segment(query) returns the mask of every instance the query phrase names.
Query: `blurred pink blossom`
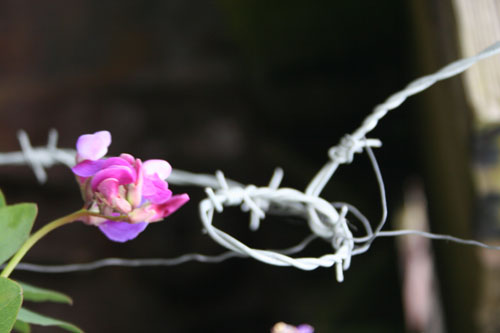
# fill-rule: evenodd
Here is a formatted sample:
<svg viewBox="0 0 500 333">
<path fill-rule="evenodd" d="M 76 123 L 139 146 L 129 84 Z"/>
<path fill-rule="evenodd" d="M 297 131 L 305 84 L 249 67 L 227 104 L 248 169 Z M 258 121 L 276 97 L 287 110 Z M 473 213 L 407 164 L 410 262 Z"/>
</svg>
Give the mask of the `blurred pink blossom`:
<svg viewBox="0 0 500 333">
<path fill-rule="evenodd" d="M 272 327 L 271 333 L 314 333 L 314 328 L 311 326 L 307 324 L 302 324 L 296 327 L 285 323 L 283 322 L 279 322 Z"/>
</svg>

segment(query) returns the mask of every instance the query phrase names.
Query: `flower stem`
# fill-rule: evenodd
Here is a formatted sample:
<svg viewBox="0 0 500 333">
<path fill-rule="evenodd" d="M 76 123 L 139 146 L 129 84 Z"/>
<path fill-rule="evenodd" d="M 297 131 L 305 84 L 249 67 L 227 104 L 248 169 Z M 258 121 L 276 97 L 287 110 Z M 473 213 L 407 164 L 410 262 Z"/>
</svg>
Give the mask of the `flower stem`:
<svg viewBox="0 0 500 333">
<path fill-rule="evenodd" d="M 0 277 L 4 277 L 7 278 L 12 272 L 17 265 L 32 246 L 43 237 L 51 231 L 63 225 L 68 224 L 77 220 L 81 217 L 88 215 L 89 212 L 85 209 L 82 209 L 75 212 L 55 220 L 47 224 L 41 228 L 36 232 L 30 236 L 17 252 L 11 259 L 4 269 L 0 275 Z"/>
</svg>

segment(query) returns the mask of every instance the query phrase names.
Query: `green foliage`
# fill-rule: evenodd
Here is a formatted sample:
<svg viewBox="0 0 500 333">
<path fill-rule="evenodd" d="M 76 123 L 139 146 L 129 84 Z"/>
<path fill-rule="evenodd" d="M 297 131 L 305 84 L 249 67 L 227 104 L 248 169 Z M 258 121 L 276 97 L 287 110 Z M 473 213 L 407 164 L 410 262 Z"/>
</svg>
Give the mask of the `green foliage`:
<svg viewBox="0 0 500 333">
<path fill-rule="evenodd" d="M 18 283 L 4 277 L 0 277 L 0 333 L 4 333 L 11 332 L 12 329 L 21 333 L 30 333 L 31 329 L 30 324 L 46 326 L 57 326 L 71 332 L 84 332 L 72 324 L 36 313 L 21 307 L 23 300 L 23 295 L 25 300 L 36 302 L 43 302 L 47 301 L 71 304 L 72 302 L 71 298 L 64 294 L 55 291 L 37 287 L 23 283 Z M 0 190 L 0 264 L 4 263 L 6 260 L 16 253 L 29 237 L 34 221 L 37 215 L 37 206 L 32 203 L 24 203 L 13 205 L 7 205 L 3 194 Z"/>
<path fill-rule="evenodd" d="M 47 289 L 37 287 L 21 282 L 17 282 L 22 286 L 23 292 L 24 300 L 28 301 L 39 302 L 44 302 L 48 301 L 60 303 L 72 304 L 72 299 L 68 296 L 62 293 L 55 291 Z"/>
<path fill-rule="evenodd" d="M 5 197 L 2 191 L 1 190 L 0 188 L 0 207 L 6 206 L 6 202 Z"/>
<path fill-rule="evenodd" d="M 70 323 L 49 317 L 45 316 L 23 308 L 21 308 L 19 312 L 17 325 L 16 329 L 21 333 L 30 332 L 30 324 L 46 326 L 57 326 L 71 332 L 82 332 L 82 330 Z M 59 292 L 34 286 L 24 283 L 19 283 L 23 289 L 24 300 L 36 302 L 44 302 L 46 301 L 71 304 L 73 300 L 68 296 Z"/>
<path fill-rule="evenodd" d="M 27 333 L 31 332 L 30 324 L 46 326 L 57 326 L 71 332 L 82 332 L 82 330 L 70 323 L 36 313 L 25 308 L 21 308 L 18 313 L 16 322 L 14 328 L 17 332 L 23 333 Z M 19 283 L 23 291 L 24 300 L 28 301 L 39 302 L 47 301 L 71 304 L 72 302 L 70 297 L 62 293 L 47 289 L 34 286 L 24 283 Z M 1 311 L 0 315 L 2 315 Z"/>
<path fill-rule="evenodd" d="M 15 282 L 9 279 L 0 276 L 0 332 L 10 332 L 16 321 L 16 319 L 22 303 L 22 290 L 20 286 Z"/>
<path fill-rule="evenodd" d="M 22 322 L 30 324 L 34 324 L 44 326 L 57 326 L 68 331 L 78 333 L 82 333 L 83 331 L 74 325 L 67 322 L 56 319 L 39 314 L 31 311 L 24 308 L 20 308 L 18 316 L 18 320 L 22 321 Z"/>
<path fill-rule="evenodd" d="M 0 207 L 0 264 L 3 263 L 17 251 L 29 236 L 32 227 L 37 214 L 37 208 L 36 204 L 30 203 L 22 203 L 14 205 Z M 4 196 L 1 196 L 0 201 L 4 200 Z"/>
<path fill-rule="evenodd" d="M 16 331 L 20 333 L 29 333 L 31 332 L 31 328 L 29 324 L 25 322 L 18 320 L 17 320 L 14 326 L 14 331 Z"/>
</svg>

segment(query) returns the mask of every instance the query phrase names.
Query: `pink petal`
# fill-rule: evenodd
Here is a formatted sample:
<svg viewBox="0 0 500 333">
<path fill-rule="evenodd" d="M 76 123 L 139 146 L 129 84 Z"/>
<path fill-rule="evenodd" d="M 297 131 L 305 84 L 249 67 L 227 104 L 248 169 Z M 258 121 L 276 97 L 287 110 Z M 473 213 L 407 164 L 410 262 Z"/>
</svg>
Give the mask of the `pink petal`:
<svg viewBox="0 0 500 333">
<path fill-rule="evenodd" d="M 125 160 L 131 164 L 132 165 L 134 164 L 135 158 L 131 155 L 126 153 L 122 153 L 121 155 L 120 153 L 120 158 L 124 159 Z"/>
<path fill-rule="evenodd" d="M 173 196 L 172 197 L 168 202 L 164 203 L 168 208 L 168 213 L 165 217 L 175 212 L 176 211 L 186 203 L 190 200 L 189 195 L 185 193 Z"/>
<path fill-rule="evenodd" d="M 168 201 L 160 205 L 151 205 L 154 210 L 155 210 L 157 214 L 155 217 L 155 221 L 158 221 L 170 215 L 176 211 L 182 206 L 190 200 L 188 194 L 184 193 L 185 194 L 176 195 L 172 196 Z"/>
<path fill-rule="evenodd" d="M 164 203 L 171 198 L 173 192 L 168 189 L 168 184 L 157 175 L 159 174 L 154 174 L 154 176 L 144 177 L 142 191 L 142 196 L 146 199 L 155 204 L 160 204 Z"/>
<path fill-rule="evenodd" d="M 300 333 L 314 333 L 314 328 L 311 326 L 307 324 L 304 324 L 297 326 L 297 332 Z"/>
<path fill-rule="evenodd" d="M 125 222 L 113 221 L 109 220 L 98 225 L 100 231 L 104 233 L 107 238 L 113 241 L 122 243 L 135 238 L 147 227 L 148 223 L 145 222 L 135 223 L 134 224 Z"/>
<path fill-rule="evenodd" d="M 137 159 L 135 162 L 136 178 L 135 183 L 128 186 L 127 197 L 130 202 L 134 208 L 139 207 L 143 200 L 142 194 L 144 181 L 143 171 L 142 167 L 142 163 L 140 159 Z"/>
<path fill-rule="evenodd" d="M 77 151 L 79 160 L 97 160 L 101 158 L 107 154 L 108 148 L 111 143 L 111 136 L 110 132 L 106 131 L 100 131 L 93 134 L 86 134 L 79 137 L 76 144 Z"/>
<path fill-rule="evenodd" d="M 145 222 L 150 223 L 148 222 L 157 221 L 159 220 L 154 220 L 155 215 L 156 217 L 156 212 L 153 210 L 151 206 L 147 204 L 147 205 L 142 206 L 133 210 L 128 214 L 127 214 L 129 219 L 132 223 Z"/>
<path fill-rule="evenodd" d="M 132 167 L 132 163 L 130 163 L 126 160 L 120 157 L 111 157 L 104 160 L 103 159 L 102 169 L 107 168 L 111 166 L 119 165 L 123 166 Z"/>
<path fill-rule="evenodd" d="M 111 178 L 107 178 L 100 182 L 97 188 L 100 193 L 103 194 L 107 202 L 109 208 L 117 210 L 125 214 L 129 213 L 132 209 L 131 204 L 124 198 L 120 195 L 119 190 L 119 183 L 117 179 Z"/>
<path fill-rule="evenodd" d="M 172 170 L 172 168 L 168 162 L 163 160 L 157 159 L 151 159 L 153 160 L 148 160 L 143 163 L 145 176 L 146 175 L 152 175 L 156 174 L 162 179 L 166 179 L 170 174 Z"/>
<path fill-rule="evenodd" d="M 107 178 L 98 184 L 97 189 L 99 192 L 103 194 L 107 201 L 111 204 L 113 201 L 113 197 L 117 197 L 119 190 L 118 192 L 119 183 L 117 179 L 113 178 Z"/>
<path fill-rule="evenodd" d="M 88 177 L 92 176 L 99 171 L 102 167 L 104 161 L 99 159 L 95 161 L 91 160 L 85 160 L 79 163 L 75 166 L 72 169 L 73 173 L 81 177 Z"/>
<path fill-rule="evenodd" d="M 92 190 L 96 190 L 98 185 L 105 179 L 109 178 L 113 178 L 117 180 L 119 185 L 124 185 L 132 183 L 135 181 L 135 172 L 131 168 L 123 166 L 118 165 L 103 169 L 96 173 L 91 182 L 91 186 Z"/>
</svg>

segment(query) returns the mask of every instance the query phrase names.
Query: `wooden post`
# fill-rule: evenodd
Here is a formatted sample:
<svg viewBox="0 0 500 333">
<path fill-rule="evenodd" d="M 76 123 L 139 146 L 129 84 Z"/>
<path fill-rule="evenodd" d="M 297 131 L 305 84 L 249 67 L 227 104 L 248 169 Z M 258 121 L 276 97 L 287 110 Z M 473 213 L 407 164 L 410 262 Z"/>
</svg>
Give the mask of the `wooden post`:
<svg viewBox="0 0 500 333">
<path fill-rule="evenodd" d="M 428 199 L 431 224 L 431 231 L 470 239 L 474 235 L 471 223 L 473 212 L 473 185 L 470 166 L 470 114 L 466 104 L 460 78 L 452 78 L 433 87 L 416 98 L 418 105 L 420 149 L 419 153 L 425 172 L 425 185 Z M 435 249 L 438 275 L 447 332 L 478 332 L 476 319 L 479 279 L 480 271 L 475 249 L 445 242 L 432 242 Z M 431 73 L 450 62 L 459 58 L 456 36 L 453 7 L 450 0 L 413 0 L 413 8 L 417 46 L 416 59 L 420 66 L 419 73 Z"/>
<path fill-rule="evenodd" d="M 454 79 L 425 93 L 426 100 L 422 131 L 427 130 L 422 146 L 426 151 L 424 156 L 427 161 L 427 187 L 431 209 L 432 231 L 470 238 L 479 238 L 484 241 L 494 242 L 500 239 L 500 57 L 493 57 L 476 64 L 458 80 Z M 438 268 L 448 331 L 453 332 L 500 332 L 500 253 L 490 251 L 436 243 L 438 258 Z M 457 58 L 471 56 L 500 39 L 500 0 L 459 0 L 427 1 L 413 0 L 418 48 L 426 51 L 421 53 L 421 63 L 427 72 L 432 71 L 437 67 Z"/>
<path fill-rule="evenodd" d="M 497 56 L 483 61 L 473 67 L 465 73 L 464 88 L 474 120 L 473 125 L 473 136 L 474 144 L 473 165 L 474 183 L 477 195 L 477 211 L 473 222 L 476 228 L 476 235 L 485 241 L 498 243 L 500 239 L 500 60 Z M 459 44 L 461 55 L 466 57 L 475 54 L 491 44 L 500 40 L 500 0 L 452 0 L 455 13 Z M 478 321 L 480 332 L 500 332 L 500 253 L 484 250 L 478 250 L 482 268 L 482 277 L 478 308 Z"/>
</svg>

